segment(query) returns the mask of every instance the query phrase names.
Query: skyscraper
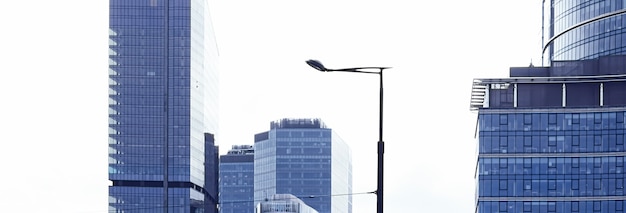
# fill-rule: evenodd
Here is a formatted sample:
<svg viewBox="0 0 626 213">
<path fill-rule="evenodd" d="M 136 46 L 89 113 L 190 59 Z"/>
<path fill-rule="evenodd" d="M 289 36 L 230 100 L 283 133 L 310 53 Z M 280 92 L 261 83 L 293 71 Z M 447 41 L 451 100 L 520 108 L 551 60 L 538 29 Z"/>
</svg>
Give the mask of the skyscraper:
<svg viewBox="0 0 626 213">
<path fill-rule="evenodd" d="M 219 186 L 220 213 L 254 213 L 254 149 L 252 145 L 235 145 L 224 155 L 220 156 L 220 171 Z"/>
<path fill-rule="evenodd" d="M 626 26 L 626 3 L 622 0 L 584 1 L 575 1 L 571 0 L 565 1 L 547 0 L 543 0 L 543 16 L 544 24 L 543 28 L 544 36 L 544 45 L 543 49 L 544 61 L 548 63 L 563 61 L 576 61 L 581 60 L 596 59 L 603 56 L 626 55 L 626 36 L 624 27 Z M 553 63 L 553 67 L 558 66 Z"/>
<path fill-rule="evenodd" d="M 276 194 L 291 194 L 302 199 L 307 204 L 321 213 L 352 213 L 352 171 L 351 152 L 349 147 L 333 130 L 329 128 L 319 119 L 284 119 L 277 121 L 271 122 L 269 131 L 255 134 L 254 189 L 255 207 L 258 202 L 269 198 Z"/>
<path fill-rule="evenodd" d="M 540 67 L 511 67 L 509 78 L 495 79 L 474 79 L 470 109 L 478 112 L 478 159 L 476 177 L 477 183 L 476 212 L 625 212 L 626 196 L 624 192 L 624 174 L 626 119 L 626 28 L 625 5 L 623 1 L 552 1 L 545 1 L 544 12 L 547 25 L 544 56 L 550 66 Z"/>
<path fill-rule="evenodd" d="M 109 212 L 216 212 L 217 193 L 218 153 L 213 139 L 217 129 L 217 51 L 205 0 L 144 0 L 140 1 L 110 0 L 109 57 L 109 177 L 111 184 L 109 188 Z"/>
</svg>

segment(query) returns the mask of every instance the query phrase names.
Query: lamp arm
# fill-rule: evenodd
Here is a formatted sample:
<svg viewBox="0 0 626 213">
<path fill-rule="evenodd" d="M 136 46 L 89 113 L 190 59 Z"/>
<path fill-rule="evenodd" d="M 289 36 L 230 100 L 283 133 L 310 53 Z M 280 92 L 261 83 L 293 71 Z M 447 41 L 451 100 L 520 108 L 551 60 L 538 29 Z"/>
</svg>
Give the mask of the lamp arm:
<svg viewBox="0 0 626 213">
<path fill-rule="evenodd" d="M 334 69 L 328 69 L 325 71 L 330 72 L 348 72 L 361 73 L 380 74 L 384 69 L 388 69 L 392 67 L 355 67 L 357 68 L 352 68 Z M 373 71 L 365 71 L 362 69 L 376 69 L 381 70 L 377 72 Z"/>
</svg>

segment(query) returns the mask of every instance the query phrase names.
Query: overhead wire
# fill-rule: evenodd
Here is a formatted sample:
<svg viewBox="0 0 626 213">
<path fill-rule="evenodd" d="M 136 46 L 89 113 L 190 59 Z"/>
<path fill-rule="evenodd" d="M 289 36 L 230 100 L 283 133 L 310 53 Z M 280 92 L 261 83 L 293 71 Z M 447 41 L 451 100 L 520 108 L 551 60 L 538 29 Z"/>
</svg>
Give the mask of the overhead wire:
<svg viewBox="0 0 626 213">
<path fill-rule="evenodd" d="M 353 193 L 341 194 L 321 195 L 311 195 L 295 196 L 295 198 L 302 199 L 308 199 L 326 197 L 346 196 L 357 195 L 372 194 L 376 194 L 376 191 L 373 191 L 369 192 L 363 192 Z M 217 204 L 223 204 L 240 203 L 259 202 L 266 201 L 269 199 L 258 199 L 254 200 L 244 200 L 234 201 L 220 202 Z M 294 198 L 281 198 L 279 199 L 271 199 L 274 200 L 290 200 Z"/>
</svg>

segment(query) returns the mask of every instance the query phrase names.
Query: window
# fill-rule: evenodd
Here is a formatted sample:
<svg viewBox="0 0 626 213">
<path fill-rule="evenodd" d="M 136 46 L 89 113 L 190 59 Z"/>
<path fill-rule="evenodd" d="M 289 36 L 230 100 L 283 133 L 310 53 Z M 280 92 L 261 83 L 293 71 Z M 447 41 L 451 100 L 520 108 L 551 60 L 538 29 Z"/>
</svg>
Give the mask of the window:
<svg viewBox="0 0 626 213">
<path fill-rule="evenodd" d="M 524 124 L 530 125 L 531 123 L 532 125 L 532 118 L 531 114 L 524 114 Z"/>
<path fill-rule="evenodd" d="M 557 136 L 548 136 L 548 146 L 554 147 L 558 144 L 556 143 L 557 141 Z"/>
<path fill-rule="evenodd" d="M 548 117 L 548 124 L 556 124 L 557 122 L 557 118 L 556 114 L 549 114 Z"/>
<path fill-rule="evenodd" d="M 499 189 L 502 190 L 507 190 L 508 188 L 507 180 L 500 180 L 499 183 Z"/>
<path fill-rule="evenodd" d="M 579 202 L 575 201 L 571 203 L 571 208 L 573 212 L 579 212 Z"/>
<path fill-rule="evenodd" d="M 531 168 L 532 166 L 531 159 L 527 158 L 522 159 L 524 160 L 524 168 Z"/>
<path fill-rule="evenodd" d="M 523 211 L 526 212 L 531 212 L 531 202 L 523 202 Z"/>
<path fill-rule="evenodd" d="M 503 201 L 499 202 L 499 208 L 500 212 L 506 212 L 507 210 L 507 202 Z"/>
<path fill-rule="evenodd" d="M 500 116 L 500 120 L 499 124 L 502 125 L 506 125 L 508 122 L 508 118 L 507 114 L 503 114 L 501 115 Z"/>
<path fill-rule="evenodd" d="M 580 115 L 578 114 L 572 114 L 572 123 L 575 124 L 579 124 L 580 120 Z"/>
<path fill-rule="evenodd" d="M 548 202 L 548 212 L 556 212 L 556 202 L 552 201 L 550 202 Z"/>
</svg>

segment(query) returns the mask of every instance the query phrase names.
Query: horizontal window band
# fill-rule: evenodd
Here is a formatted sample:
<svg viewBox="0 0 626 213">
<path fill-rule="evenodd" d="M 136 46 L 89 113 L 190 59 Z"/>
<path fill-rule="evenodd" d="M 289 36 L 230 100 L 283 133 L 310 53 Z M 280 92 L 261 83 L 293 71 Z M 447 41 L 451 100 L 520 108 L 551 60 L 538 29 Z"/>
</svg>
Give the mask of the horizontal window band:
<svg viewBox="0 0 626 213">
<path fill-rule="evenodd" d="M 540 202 L 561 201 L 615 201 L 626 200 L 626 196 L 588 196 L 586 197 L 479 197 L 478 200 L 479 202 L 502 201 L 518 201 L 527 202 L 536 201 Z"/>
<path fill-rule="evenodd" d="M 588 152 L 586 153 L 518 153 L 496 154 L 479 154 L 478 158 L 531 158 L 552 157 L 556 157 L 554 158 L 563 157 L 619 157 L 626 156 L 626 152 Z"/>
</svg>

